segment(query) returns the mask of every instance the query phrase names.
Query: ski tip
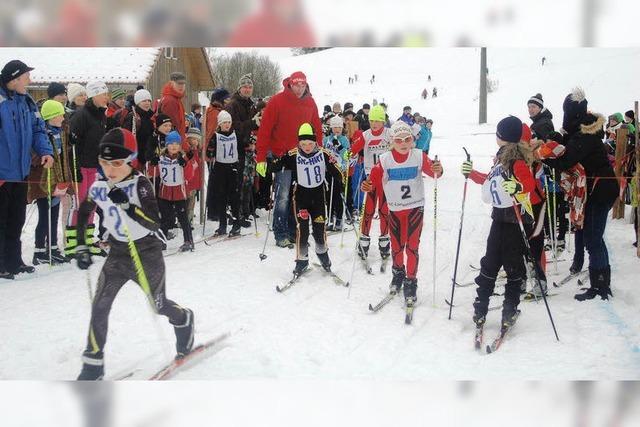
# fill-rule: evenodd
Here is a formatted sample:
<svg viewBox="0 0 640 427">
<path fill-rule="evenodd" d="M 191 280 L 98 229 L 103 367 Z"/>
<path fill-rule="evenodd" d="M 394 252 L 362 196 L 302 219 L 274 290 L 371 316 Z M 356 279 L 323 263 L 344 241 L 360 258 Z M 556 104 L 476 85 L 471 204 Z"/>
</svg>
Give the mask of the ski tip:
<svg viewBox="0 0 640 427">
<path fill-rule="evenodd" d="M 282 292 L 282 289 L 278 286 L 276 286 L 276 291 L 280 293 Z"/>
<path fill-rule="evenodd" d="M 553 284 L 552 285 L 557 288 L 559 288 L 559 286 L 555 281 L 551 283 Z"/>
<path fill-rule="evenodd" d="M 405 318 L 405 324 L 407 325 L 411 325 L 412 321 L 411 317 L 407 316 Z"/>
<path fill-rule="evenodd" d="M 369 307 L 368 307 L 370 311 L 374 311 L 374 306 L 373 308 L 372 304 L 369 304 Z"/>
<path fill-rule="evenodd" d="M 489 345 L 487 345 L 486 348 L 486 352 L 487 354 L 491 354 L 492 352 L 491 346 Z"/>
</svg>

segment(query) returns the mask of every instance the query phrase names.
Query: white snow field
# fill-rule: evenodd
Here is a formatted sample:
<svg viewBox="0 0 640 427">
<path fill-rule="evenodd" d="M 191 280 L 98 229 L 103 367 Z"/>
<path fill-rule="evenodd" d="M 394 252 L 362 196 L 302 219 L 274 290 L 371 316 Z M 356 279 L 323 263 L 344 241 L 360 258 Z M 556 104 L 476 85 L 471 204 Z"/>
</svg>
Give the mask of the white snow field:
<svg viewBox="0 0 640 427">
<path fill-rule="evenodd" d="M 528 121 L 526 99 L 540 91 L 560 128 L 562 100 L 575 84 L 584 87 L 591 109 L 606 114 L 629 110 L 640 92 L 640 49 L 488 49 L 488 69 L 500 88 L 489 96 L 489 124 L 477 126 L 478 49 L 333 49 L 309 55 L 281 59 L 284 75 L 298 69 L 305 71 L 318 106 L 351 100 L 357 108 L 364 102 L 387 101 L 391 118 L 397 118 L 405 104 L 434 120 L 431 155 L 438 154 L 446 171 L 438 184 L 436 292 L 432 291 L 433 227 L 433 181 L 427 178 L 425 217 L 420 254 L 418 302 L 412 326 L 405 325 L 401 297 L 372 315 L 367 307 L 386 294 L 392 274 L 376 272 L 380 256 L 372 248 L 373 277 L 366 274 L 358 261 L 350 289 L 338 286 L 317 267 L 283 295 L 274 290 L 291 278 L 295 251 L 275 247 L 271 234 L 264 262 L 259 259 L 266 230 L 267 212 L 259 211 L 259 238 L 253 235 L 209 247 L 198 243 L 195 252 L 166 257 L 168 298 L 195 310 L 196 343 L 229 331 L 232 335 L 207 358 L 175 375 L 176 380 L 220 379 L 351 380 L 501 379 L 513 380 L 640 379 L 640 292 L 638 288 L 639 260 L 635 255 L 633 227 L 628 220 L 609 221 L 605 237 L 611 261 L 613 299 L 579 303 L 572 298 L 578 289 L 574 282 L 552 291 L 549 302 L 561 340 L 556 343 L 543 302 L 522 302 L 522 315 L 501 349 L 493 355 L 478 354 L 473 348 L 472 304 L 476 288 L 456 288 L 452 321 L 444 300 L 450 296 L 464 179 L 459 170 L 466 146 L 478 170 L 488 171 L 496 147 L 494 133 L 496 122 L 509 113 Z M 0 282 L 0 379 L 74 379 L 80 370 L 90 311 L 86 274 L 72 265 L 52 269 L 41 265 L 32 277 Z M 167 362 L 174 351 L 174 334 L 165 318 L 152 319 L 143 294 L 133 282 L 123 287 L 111 311 L 106 356 L 106 376 L 111 379 L 133 370 L 132 379 L 145 379 Z M 460 282 L 474 279 L 469 263 L 478 264 L 483 254 L 490 221 L 490 207 L 481 202 L 480 187 L 470 182 L 466 202 L 458 276 Z M 334 271 L 348 281 L 353 263 L 355 235 L 348 233 L 328 237 Z M 23 237 L 24 261 L 31 262 L 36 214 L 30 206 Z M 548 266 L 549 282 L 567 275 L 572 252 L 561 255 L 562 261 Z M 500 311 L 489 312 L 484 341 L 491 341 L 499 329 Z M 421 89 L 438 87 L 439 98 L 420 100 Z M 96 258 L 89 275 L 94 287 L 103 261 Z M 378 225 L 374 221 L 371 248 L 377 245 Z M 358 72 L 357 84 L 347 85 L 347 76 Z M 212 233 L 217 223 L 207 222 L 206 234 Z M 176 248 L 181 242 L 180 233 L 169 245 Z M 547 57 L 547 65 L 540 67 L 541 56 Z M 372 73 L 376 75 L 375 85 L 368 83 Z M 491 305 L 501 303 L 496 296 Z"/>
</svg>

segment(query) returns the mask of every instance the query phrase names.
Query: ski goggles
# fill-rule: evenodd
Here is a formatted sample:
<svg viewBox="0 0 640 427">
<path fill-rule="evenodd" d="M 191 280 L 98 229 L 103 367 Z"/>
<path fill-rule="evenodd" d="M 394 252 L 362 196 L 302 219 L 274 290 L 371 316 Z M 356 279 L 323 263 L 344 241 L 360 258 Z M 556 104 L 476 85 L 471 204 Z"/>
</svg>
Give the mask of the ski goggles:
<svg viewBox="0 0 640 427">
<path fill-rule="evenodd" d="M 99 165 L 103 168 L 105 167 L 120 168 L 122 167 L 129 162 L 130 162 L 130 158 L 123 159 L 119 159 L 109 160 L 99 157 L 98 159 Z"/>
<path fill-rule="evenodd" d="M 398 137 L 393 137 L 393 142 L 396 143 L 409 143 L 413 142 L 413 136 L 411 135 L 409 135 L 404 137 L 396 136 Z"/>
</svg>

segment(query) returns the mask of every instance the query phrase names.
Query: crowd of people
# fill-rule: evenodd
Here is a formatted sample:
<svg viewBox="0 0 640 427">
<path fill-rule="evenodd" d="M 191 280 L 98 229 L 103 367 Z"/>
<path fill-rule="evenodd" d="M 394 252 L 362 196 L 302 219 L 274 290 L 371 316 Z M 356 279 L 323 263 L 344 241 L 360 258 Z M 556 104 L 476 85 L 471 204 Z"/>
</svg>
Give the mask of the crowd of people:
<svg viewBox="0 0 640 427">
<path fill-rule="evenodd" d="M 163 251 L 179 225 L 184 239 L 179 251 L 194 251 L 194 210 L 196 199 L 206 197 L 204 217 L 219 224 L 212 238 L 240 236 L 242 227 L 251 227 L 257 208 L 271 209 L 276 246 L 296 249 L 294 275 L 302 275 L 309 266 L 309 227 L 321 265 L 330 272 L 331 263 L 326 242 L 326 231 L 340 231 L 349 225 L 357 228 L 357 253 L 365 262 L 369 255 L 373 218 L 379 217 L 378 249 L 382 259 L 392 258 L 391 294 L 403 290 L 407 307 L 416 302 L 418 256 L 425 201 L 423 173 L 437 180 L 444 173 L 440 161 L 428 158 L 433 122 L 405 105 L 402 115 L 391 122 L 384 103 L 363 104 L 357 112 L 351 102 L 326 105 L 321 117 L 305 74 L 299 70 L 284 79 L 282 90 L 267 100 L 254 100 L 252 75 L 242 75 L 235 90 L 215 89 L 206 109 L 196 102 L 187 113 L 184 106 L 186 75 L 174 71 L 157 100 L 143 86 L 130 93 L 98 81 L 49 85 L 46 99 L 36 103 L 27 92 L 32 68 L 17 59 L 5 64 L 0 76 L 0 279 L 35 272 L 23 259 L 21 237 L 28 202 L 38 208 L 33 264 L 63 264 L 75 258 L 80 269 L 89 268 L 95 255 L 107 257 L 93 304 L 90 330 L 81 379 L 93 379 L 103 376 L 103 350 L 106 338 L 106 319 L 117 290 L 129 279 L 139 282 L 157 313 L 167 316 L 176 330 L 177 356 L 188 354 L 193 342 L 193 312 L 165 299 Z M 492 223 L 481 263 L 473 319 L 479 327 L 483 326 L 500 268 L 504 268 L 507 278 L 502 324 L 514 323 L 521 294 L 527 292 L 527 276 L 538 279 L 530 292 L 539 297 L 546 292 L 546 251 L 554 257 L 565 248 L 566 233 L 574 231 L 575 245 L 571 274 L 583 270 L 585 248 L 589 254 L 590 289 L 575 298 L 581 300 L 611 296 L 611 269 L 603 236 L 608 213 L 623 187 L 637 212 L 637 190 L 631 178 L 635 172 L 635 118 L 633 112 L 611 114 L 605 128 L 605 117 L 588 110 L 585 92 L 576 88 L 564 99 L 562 130 L 555 132 L 551 114 L 539 92 L 527 100 L 530 126 L 511 115 L 498 122 L 496 133 L 498 149 L 492 169 L 487 174 L 474 169 L 471 159 L 461 164 L 464 176 L 483 186 L 483 198 L 493 205 Z M 619 129 L 627 131 L 627 147 L 622 159 L 615 154 Z M 58 245 L 58 222 L 64 223 L 64 248 Z M 617 178 L 613 168 L 624 171 Z"/>
</svg>

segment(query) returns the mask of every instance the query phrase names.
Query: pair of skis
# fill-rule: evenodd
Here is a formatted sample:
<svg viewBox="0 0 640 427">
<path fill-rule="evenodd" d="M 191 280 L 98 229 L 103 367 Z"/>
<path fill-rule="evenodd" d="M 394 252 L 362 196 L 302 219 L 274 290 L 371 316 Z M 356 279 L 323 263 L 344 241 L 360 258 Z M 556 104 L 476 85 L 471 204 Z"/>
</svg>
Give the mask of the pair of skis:
<svg viewBox="0 0 640 427">
<path fill-rule="evenodd" d="M 488 355 L 495 352 L 500 348 L 506 337 L 508 333 L 514 326 L 520 313 L 519 309 L 512 320 L 512 322 L 508 325 L 502 325 L 499 335 L 493 340 L 491 344 L 485 346 L 485 350 Z M 484 331 L 483 333 L 484 324 L 476 327 L 474 342 L 474 348 L 479 351 L 482 349 L 483 343 L 483 339 Z"/>
<path fill-rule="evenodd" d="M 399 293 L 395 292 L 389 292 L 384 298 L 375 305 L 369 304 L 369 311 L 373 313 L 377 313 L 379 311 L 393 299 Z M 405 324 L 410 325 L 412 322 L 414 309 L 415 307 L 415 302 L 411 301 L 407 301 L 405 304 Z"/>
<path fill-rule="evenodd" d="M 148 380 L 168 380 L 179 372 L 192 366 L 196 363 L 205 359 L 205 358 L 214 354 L 214 350 L 218 351 L 225 347 L 219 345 L 231 336 L 231 332 L 226 332 L 202 343 L 194 347 L 191 352 L 184 356 L 173 360 L 165 365 L 148 378 Z M 140 369 L 137 368 L 120 374 L 113 378 L 115 381 L 128 379 L 134 376 Z"/>
<path fill-rule="evenodd" d="M 312 269 L 308 268 L 301 273 L 294 273 L 292 279 L 283 285 L 282 286 L 278 285 L 276 287 L 276 292 L 282 293 L 294 286 L 300 278 L 308 273 Z M 313 265 L 320 268 L 322 272 L 331 277 L 336 285 L 347 287 L 349 286 L 349 283 L 344 280 L 334 272 L 329 269 L 328 270 L 323 267 L 319 264 L 313 262 Z"/>
</svg>

